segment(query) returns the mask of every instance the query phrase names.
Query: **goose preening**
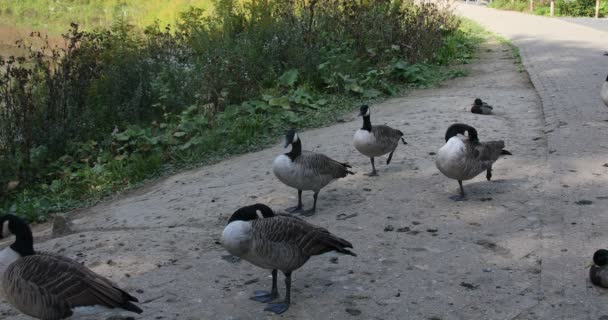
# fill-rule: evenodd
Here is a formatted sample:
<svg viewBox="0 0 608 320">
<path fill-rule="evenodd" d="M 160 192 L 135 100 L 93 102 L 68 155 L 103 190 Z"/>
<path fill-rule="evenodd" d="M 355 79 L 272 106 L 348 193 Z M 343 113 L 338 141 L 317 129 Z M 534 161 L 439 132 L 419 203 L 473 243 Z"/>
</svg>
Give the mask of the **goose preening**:
<svg viewBox="0 0 608 320">
<path fill-rule="evenodd" d="M 493 108 L 493 107 L 488 104 L 487 103 L 482 101 L 480 98 L 476 98 L 472 106 L 471 111 L 472 113 L 479 114 L 488 115 L 492 114 Z"/>
<path fill-rule="evenodd" d="M 593 258 L 593 263 L 590 267 L 589 272 L 590 279 L 593 284 L 601 287 L 608 288 L 608 250 L 603 249 L 599 249 L 594 253 Z"/>
<path fill-rule="evenodd" d="M 452 197 L 452 199 L 457 201 L 466 199 L 464 190 L 462 185 L 462 181 L 471 179 L 486 170 L 486 177 L 489 182 L 492 176 L 492 166 L 497 159 L 502 155 L 511 155 L 510 151 L 504 150 L 505 144 L 502 140 L 497 141 L 479 142 L 476 129 L 468 125 L 460 123 L 456 123 L 451 125 L 447 130 L 445 136 L 446 144 L 439 149 L 437 154 L 436 165 L 439 170 L 446 176 L 452 179 L 458 180 L 461 192 L 459 196 Z M 467 138 L 465 132 L 469 134 Z"/>
<path fill-rule="evenodd" d="M 7 214 L 0 217 L 0 239 L 15 234 L 15 242 L 0 252 L 0 297 L 21 312 L 34 318 L 46 320 L 56 320 L 68 318 L 74 314 L 88 314 L 106 309 L 113 309 L 118 308 L 137 313 L 142 313 L 141 309 L 134 304 L 138 300 L 105 278 L 95 273 L 78 262 L 64 256 L 48 253 L 34 251 L 32 231 L 26 222 L 16 216 Z"/>
<path fill-rule="evenodd" d="M 608 75 L 606 79 L 606 80 L 603 85 L 601 91 L 601 97 L 605 105 L 608 107 Z"/>
<path fill-rule="evenodd" d="M 274 213 L 269 207 L 263 204 L 256 204 L 238 209 L 231 217 L 223 231 L 220 243 L 231 253 L 261 268 L 272 270 L 272 287 L 270 292 L 264 291 L 256 291 L 252 299 L 259 302 L 268 303 L 278 298 L 277 279 L 277 273 L 279 269 L 285 276 L 285 282 L 286 292 L 284 301 L 276 303 L 269 303 L 265 310 L 280 314 L 288 310 L 291 300 L 291 275 L 293 271 L 301 267 L 312 256 L 334 251 L 344 254 L 357 256 L 347 248 L 353 248 L 351 243 L 332 234 L 328 230 L 313 225 L 295 216 Z"/>
<path fill-rule="evenodd" d="M 392 158 L 394 152 L 399 143 L 400 139 L 405 144 L 407 144 L 403 137 L 404 134 L 400 131 L 385 125 L 371 125 L 370 114 L 370 108 L 366 105 L 361 106 L 359 115 L 363 118 L 363 127 L 355 132 L 353 140 L 354 147 L 361 153 L 366 156 L 370 157 L 372 168 L 372 172 L 366 175 L 371 176 L 376 176 L 378 175 L 375 167 L 374 158 L 382 155 L 389 154 L 386 164 L 388 165 Z"/>
<path fill-rule="evenodd" d="M 306 151 L 302 151 L 302 145 L 297 133 L 293 129 L 286 133 L 285 147 L 292 146 L 291 151 L 275 158 L 273 165 L 273 171 L 275 175 L 280 181 L 289 186 L 298 190 L 298 203 L 296 207 L 288 208 L 288 212 L 301 212 L 302 215 L 309 216 L 315 213 L 317 201 L 319 191 L 328 184 L 334 180 L 345 177 L 349 174 L 355 174 L 349 170 L 350 165 L 336 161 L 322 154 Z M 314 201 L 313 208 L 303 212 L 302 197 L 302 190 L 310 190 L 314 191 Z"/>
</svg>

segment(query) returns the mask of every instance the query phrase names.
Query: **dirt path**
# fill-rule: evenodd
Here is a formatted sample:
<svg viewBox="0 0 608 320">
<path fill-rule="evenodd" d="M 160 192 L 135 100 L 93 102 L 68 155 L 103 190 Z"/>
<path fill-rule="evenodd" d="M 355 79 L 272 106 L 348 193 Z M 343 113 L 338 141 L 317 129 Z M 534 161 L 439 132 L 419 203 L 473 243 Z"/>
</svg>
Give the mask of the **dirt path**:
<svg viewBox="0 0 608 320">
<path fill-rule="evenodd" d="M 608 243 L 606 204 L 607 186 L 607 169 L 604 165 L 608 160 L 608 116 L 599 96 L 600 88 L 608 72 L 608 57 L 601 54 L 608 49 L 608 33 L 561 20 L 489 9 L 473 6 L 459 6 L 460 13 L 481 23 L 490 29 L 512 40 L 521 50 L 523 61 L 541 98 L 545 121 L 544 131 L 547 135 L 549 173 L 547 183 L 542 186 L 544 206 L 540 213 L 542 241 L 539 256 L 542 261 L 539 304 L 527 312 L 532 316 L 544 319 L 595 319 L 608 317 L 608 306 L 605 302 L 605 292 L 588 285 L 584 265 L 597 248 L 606 247 Z M 582 200 L 592 201 L 592 205 L 575 205 Z"/>
<path fill-rule="evenodd" d="M 352 146 L 352 134 L 362 125 L 353 110 L 350 122 L 300 133 L 304 148 L 322 152 L 336 159 L 350 161 L 358 174 L 336 182 L 320 193 L 318 214 L 308 219 L 352 241 L 359 256 L 355 258 L 329 254 L 314 258 L 294 275 L 292 308 L 282 317 L 263 312 L 263 305 L 248 299 L 252 292 L 270 285 L 269 273 L 245 262 L 228 262 L 221 257 L 227 254 L 217 242 L 228 217 L 238 207 L 258 202 L 266 203 L 277 210 L 294 205 L 297 192 L 282 185 L 271 173 L 272 159 L 284 150 L 279 146 L 227 160 L 218 164 L 176 175 L 115 201 L 110 201 L 76 214 L 73 221 L 77 233 L 38 243 L 39 249 L 61 252 L 80 261 L 138 294 L 146 313 L 139 319 L 527 319 L 527 311 L 538 305 L 544 294 L 541 260 L 546 249 L 550 203 L 561 196 L 561 185 L 553 185 L 540 102 L 525 73 L 518 72 L 507 46 L 491 43 L 484 46 L 479 61 L 471 66 L 472 76 L 448 82 L 439 89 L 419 90 L 404 98 L 391 100 L 373 107 L 372 121 L 377 124 L 386 122 L 402 130 L 409 145 L 399 147 L 390 166 L 379 160 L 379 177 L 371 178 L 361 175 L 369 170 L 369 160 L 356 152 Z M 476 126 L 482 139 L 507 139 L 507 148 L 515 155 L 498 161 L 495 167 L 493 183 L 481 176 L 465 184 L 471 199 L 457 204 L 447 198 L 458 191 L 457 183 L 441 176 L 435 167 L 433 154 L 443 143 L 444 129 L 457 120 Z M 490 117 L 471 114 L 467 110 L 475 96 L 495 104 L 497 115 Z M 586 287 L 584 261 L 576 261 L 569 272 L 580 276 L 579 287 Z M 23 319 L 7 307 L 0 304 L 0 315 L 9 320 Z M 579 205 L 557 203 L 573 211 L 582 210 Z M 311 206 L 312 194 L 305 193 L 304 206 Z M 561 226 L 561 212 L 556 212 L 556 226 Z M 571 252 L 589 258 L 589 252 Z"/>
</svg>

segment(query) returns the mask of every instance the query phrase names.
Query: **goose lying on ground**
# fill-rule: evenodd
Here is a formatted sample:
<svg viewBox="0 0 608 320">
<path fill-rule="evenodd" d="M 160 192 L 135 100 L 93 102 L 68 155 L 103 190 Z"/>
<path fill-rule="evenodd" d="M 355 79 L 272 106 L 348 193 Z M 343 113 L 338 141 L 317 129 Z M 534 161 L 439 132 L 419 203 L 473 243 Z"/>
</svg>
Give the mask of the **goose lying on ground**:
<svg viewBox="0 0 608 320">
<path fill-rule="evenodd" d="M 473 105 L 472 104 L 471 112 L 477 114 L 481 114 L 488 115 L 492 114 L 493 110 L 493 107 L 489 105 L 485 102 L 478 98 L 476 98 Z"/>
<path fill-rule="evenodd" d="M 348 169 L 352 167 L 346 163 L 341 163 L 321 154 L 308 151 L 302 151 L 301 142 L 297 134 L 294 130 L 289 130 L 286 135 L 285 148 L 291 144 L 292 148 L 290 152 L 280 155 L 274 160 L 273 167 L 273 171 L 275 175 L 280 181 L 289 186 L 298 190 L 298 203 L 296 207 L 286 209 L 290 212 L 301 212 L 302 215 L 309 216 L 315 213 L 318 195 L 319 191 L 328 184 L 334 180 L 345 177 L 349 174 L 355 174 Z M 303 212 L 302 197 L 302 190 L 310 190 L 314 191 L 314 201 L 313 208 Z"/>
<path fill-rule="evenodd" d="M 608 107 L 608 75 L 606 79 L 606 80 L 603 85 L 601 91 L 601 97 L 605 105 Z"/>
<path fill-rule="evenodd" d="M 18 310 L 25 314 L 38 319 L 51 320 L 65 319 L 80 312 L 86 313 L 97 312 L 104 308 L 111 309 L 118 308 L 137 313 L 142 313 L 141 309 L 132 303 L 138 300 L 105 278 L 95 273 L 78 262 L 66 257 L 50 253 L 35 252 L 33 246 L 33 238 L 31 230 L 27 223 L 14 215 L 2 215 L 0 219 L 0 239 L 11 234 L 15 235 L 15 242 L 0 252 L 0 296 Z"/>
<path fill-rule="evenodd" d="M 252 299 L 264 303 L 270 302 L 278 298 L 277 279 L 277 269 L 285 274 L 286 295 L 283 302 L 269 304 L 265 310 L 280 314 L 286 311 L 289 307 L 291 299 L 291 275 L 293 271 L 299 268 L 308 261 L 310 257 L 332 251 L 354 256 L 357 255 L 346 248 L 353 248 L 351 243 L 330 233 L 326 229 L 312 225 L 301 219 L 290 215 L 277 215 L 267 206 L 263 204 L 256 204 L 238 209 L 231 217 L 223 232 L 221 240 L 223 246 L 232 254 L 250 262 L 259 267 L 272 270 L 272 288 L 270 292 L 264 291 L 256 291 Z"/>
<path fill-rule="evenodd" d="M 407 144 L 403 137 L 403 133 L 400 131 L 385 125 L 371 125 L 370 114 L 370 108 L 366 104 L 360 107 L 360 115 L 363 119 L 363 127 L 355 132 L 353 140 L 354 147 L 361 153 L 366 156 L 370 157 L 372 168 L 372 172 L 366 175 L 373 176 L 377 176 L 377 172 L 375 167 L 374 158 L 389 153 L 386 163 L 389 164 L 392 158 L 394 152 L 400 140 L 405 144 Z"/>
<path fill-rule="evenodd" d="M 460 123 L 457 123 L 450 126 L 447 130 L 445 136 L 446 144 L 440 148 L 437 154 L 436 165 L 439 170 L 447 177 L 453 179 L 458 180 L 461 192 L 459 196 L 451 197 L 455 200 L 466 200 L 465 193 L 462 184 L 462 180 L 468 180 L 473 178 L 485 170 L 488 182 L 491 178 L 492 164 L 502 155 L 511 155 L 510 151 L 504 150 L 505 145 L 503 140 L 497 141 L 479 142 L 476 129 L 468 125 Z M 464 136 L 465 132 L 468 132 L 468 137 Z"/>
<path fill-rule="evenodd" d="M 603 249 L 599 249 L 594 253 L 593 258 L 593 263 L 590 268 L 589 271 L 590 280 L 594 285 L 606 288 L 608 288 L 608 250 Z"/>
</svg>

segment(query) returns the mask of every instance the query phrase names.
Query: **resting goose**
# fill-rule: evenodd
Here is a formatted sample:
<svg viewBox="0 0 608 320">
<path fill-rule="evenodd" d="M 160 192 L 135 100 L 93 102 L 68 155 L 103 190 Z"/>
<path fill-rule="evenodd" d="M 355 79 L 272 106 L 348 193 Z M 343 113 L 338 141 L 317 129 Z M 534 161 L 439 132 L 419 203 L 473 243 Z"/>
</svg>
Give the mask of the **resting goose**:
<svg viewBox="0 0 608 320">
<path fill-rule="evenodd" d="M 503 140 L 484 142 L 479 142 L 476 129 L 468 125 L 460 123 L 456 123 L 451 125 L 447 130 L 445 136 L 446 144 L 440 148 L 437 154 L 436 166 L 443 174 L 449 178 L 458 180 L 461 192 L 459 196 L 451 197 L 456 201 L 461 200 L 465 200 L 465 193 L 462 184 L 462 180 L 468 180 L 473 178 L 485 170 L 488 182 L 491 178 L 492 165 L 498 159 L 500 155 L 511 155 L 510 151 L 504 150 L 505 144 Z M 468 133 L 468 138 L 463 134 Z"/>
<path fill-rule="evenodd" d="M 291 273 L 307 262 L 311 256 L 318 255 L 332 251 L 353 256 L 357 255 L 346 248 L 353 248 L 351 243 L 332 234 L 326 229 L 312 225 L 301 219 L 290 215 L 276 214 L 267 206 L 263 204 L 256 204 L 238 209 L 231 217 L 222 234 L 221 243 L 230 253 L 243 259 L 261 268 L 272 270 L 272 286 L 271 291 L 256 291 L 252 299 L 259 302 L 268 303 L 278 298 L 277 279 L 277 273 L 279 269 L 285 276 L 286 295 L 283 302 L 275 303 L 269 303 L 265 310 L 280 314 L 286 311 L 289 307 L 291 299 Z"/>
<path fill-rule="evenodd" d="M 484 102 L 479 98 L 475 98 L 473 106 L 472 104 L 471 112 L 477 114 L 481 114 L 488 115 L 492 114 L 493 108 L 493 107 Z"/>
<path fill-rule="evenodd" d="M 286 135 L 285 148 L 292 144 L 292 150 L 275 158 L 273 165 L 273 171 L 275 175 L 280 181 L 289 186 L 298 190 L 298 203 L 296 207 L 286 209 L 291 213 L 300 212 L 305 216 L 309 216 L 315 213 L 318 194 L 320 190 L 334 180 L 345 177 L 349 174 L 355 174 L 348 169 L 352 167 L 346 163 L 341 163 L 321 154 L 308 151 L 302 151 L 301 142 L 297 134 L 294 130 L 289 130 Z M 314 201 L 313 208 L 303 212 L 302 197 L 302 190 L 310 190 L 314 191 Z"/>
<path fill-rule="evenodd" d="M 601 91 L 601 97 L 605 105 L 608 107 L 608 75 L 606 79 L 606 80 L 603 85 Z"/>
<path fill-rule="evenodd" d="M 594 253 L 593 258 L 593 263 L 590 268 L 589 271 L 590 280 L 594 285 L 606 288 L 608 288 L 608 250 L 603 249 L 599 249 Z"/>
<path fill-rule="evenodd" d="M 98 275 L 78 262 L 63 256 L 50 253 L 36 252 L 33 247 L 33 238 L 31 230 L 27 223 L 16 216 L 7 214 L 0 217 L 0 239 L 11 234 L 15 235 L 15 242 L 0 252 L 0 297 L 25 314 L 38 319 L 51 320 L 65 319 L 80 311 L 87 313 L 98 311 L 93 307 L 98 307 L 111 309 L 118 308 L 137 313 L 142 313 L 141 309 L 132 303 L 139 301 L 121 289 L 107 279 Z"/>
<path fill-rule="evenodd" d="M 363 127 L 355 132 L 353 142 L 355 148 L 364 155 L 370 157 L 372 168 L 372 172 L 366 175 L 371 176 L 376 176 L 378 175 L 375 167 L 374 158 L 385 154 L 390 153 L 386 162 L 387 166 L 392 158 L 394 152 L 400 140 L 405 144 L 407 144 L 403 137 L 404 134 L 400 131 L 385 125 L 371 125 L 370 114 L 370 108 L 366 104 L 360 107 L 360 115 L 363 119 Z"/>
</svg>

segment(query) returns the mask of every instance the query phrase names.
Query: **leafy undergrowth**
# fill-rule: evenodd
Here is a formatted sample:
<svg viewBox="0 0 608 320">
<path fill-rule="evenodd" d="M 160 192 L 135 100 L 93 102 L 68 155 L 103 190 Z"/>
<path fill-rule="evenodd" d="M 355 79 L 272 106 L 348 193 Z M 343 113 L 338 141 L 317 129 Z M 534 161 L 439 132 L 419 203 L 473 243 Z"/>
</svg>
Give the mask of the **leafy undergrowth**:
<svg viewBox="0 0 608 320">
<path fill-rule="evenodd" d="M 66 49 L 50 48 L 34 34 L 34 40 L 42 42 L 42 46 L 32 46 L 28 57 L 3 59 L 0 79 L 0 207 L 34 221 L 45 220 L 48 214 L 87 205 L 114 193 L 136 186 L 147 180 L 185 168 L 222 160 L 231 155 L 257 150 L 275 142 L 287 128 L 305 129 L 334 123 L 359 103 L 373 101 L 404 93 L 407 89 L 434 86 L 444 80 L 468 74 L 461 65 L 470 62 L 486 34 L 479 26 L 458 20 L 450 11 L 432 4 L 415 5 L 407 0 L 371 5 L 353 1 L 312 2 L 303 7 L 292 7 L 292 1 L 255 2 L 243 7 L 233 1 L 221 0 L 211 18 L 195 7 L 184 13 L 179 26 L 162 28 L 156 24 L 140 32 L 124 21 L 118 20 L 112 29 L 82 33 L 75 24 L 65 37 Z"/>
</svg>

